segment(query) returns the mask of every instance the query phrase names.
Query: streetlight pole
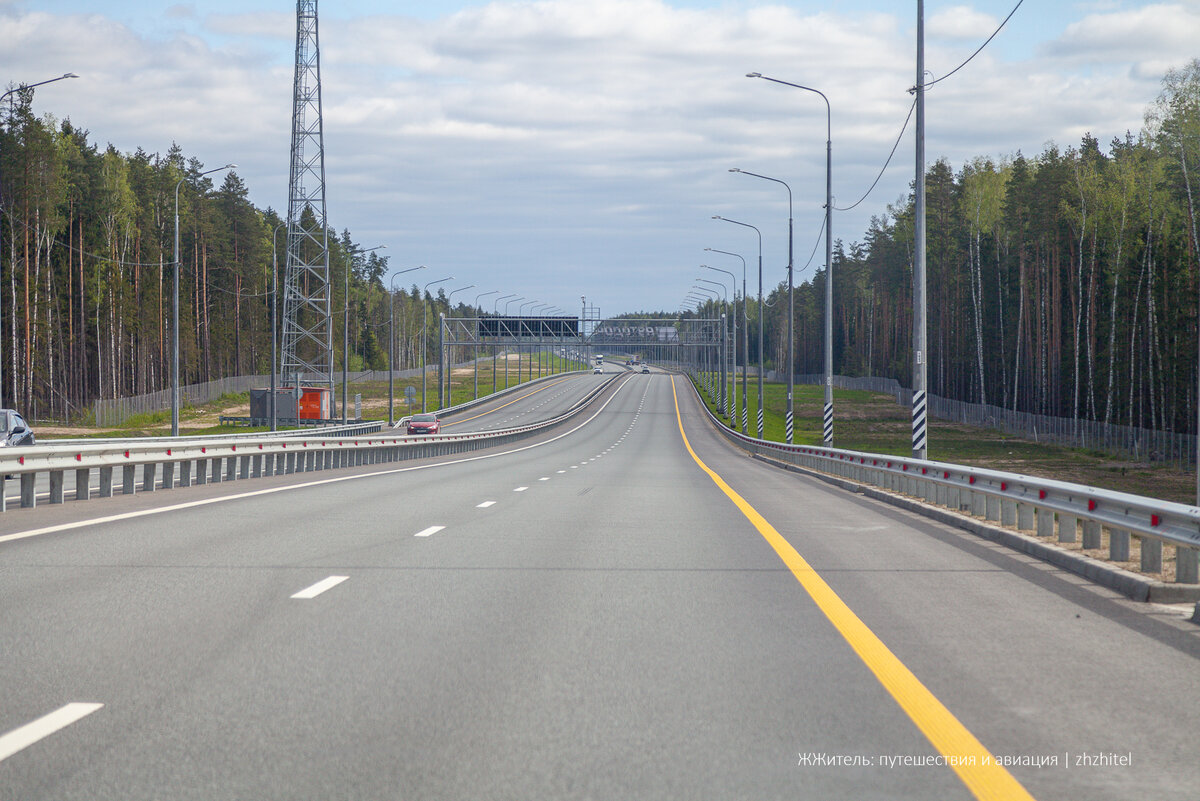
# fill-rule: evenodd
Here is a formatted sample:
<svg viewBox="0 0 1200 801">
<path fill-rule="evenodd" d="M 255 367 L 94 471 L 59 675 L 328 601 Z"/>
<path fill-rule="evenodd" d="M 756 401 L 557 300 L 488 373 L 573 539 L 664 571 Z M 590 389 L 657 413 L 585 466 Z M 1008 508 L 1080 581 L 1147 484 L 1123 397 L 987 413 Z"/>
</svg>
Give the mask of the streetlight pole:
<svg viewBox="0 0 1200 801">
<path fill-rule="evenodd" d="M 722 390 L 720 394 L 720 403 L 723 414 L 728 414 L 729 404 L 729 388 L 726 368 L 727 364 L 727 350 L 725 346 L 725 327 L 723 320 L 721 331 L 721 359 Z M 728 293 L 724 284 L 699 277 L 695 280 L 720 288 L 723 298 L 725 309 L 728 313 Z M 723 318 L 727 315 L 723 314 Z"/>
<path fill-rule="evenodd" d="M 724 293 L 724 285 L 698 278 L 696 280 L 712 284 L 721 288 L 722 292 L 720 295 L 714 290 L 693 285 L 693 289 L 700 292 L 711 293 L 711 297 L 705 295 L 705 302 L 712 300 L 721 300 Z M 710 368 L 709 372 L 712 373 L 716 366 L 712 364 L 711 354 L 709 348 L 705 348 L 705 356 Z M 714 400 L 720 413 L 724 414 L 724 403 L 722 397 L 718 396 Z M 720 367 L 722 382 L 724 384 L 724 362 L 722 357 Z M 710 388 L 714 386 L 715 381 L 710 380 L 708 383 Z M 722 345 L 723 343 L 723 332 L 722 334 Z"/>
<path fill-rule="evenodd" d="M 180 386 L 179 370 L 180 350 L 179 325 L 179 292 L 180 254 L 179 211 L 178 195 L 180 185 L 187 180 L 187 175 L 177 181 L 174 191 L 175 210 L 174 219 L 174 246 L 172 348 L 172 420 L 171 437 L 179 436 Z M 197 179 L 205 175 L 237 167 L 231 163 L 199 173 L 193 176 Z M 70 77 L 69 73 L 64 77 Z"/>
<path fill-rule="evenodd" d="M 394 328 L 394 307 L 395 279 L 405 273 L 425 269 L 425 264 L 415 267 L 401 270 L 392 275 L 389 281 L 389 353 L 388 363 L 389 375 L 388 389 L 389 427 L 394 427 L 394 379 L 396 346 Z"/>
<path fill-rule="evenodd" d="M 444 408 L 447 404 L 443 402 L 442 387 L 445 386 L 445 398 L 449 399 L 451 395 L 450 387 L 451 383 L 450 376 L 452 369 L 451 357 L 449 352 L 451 345 L 447 343 L 444 355 L 440 348 L 439 359 L 439 371 L 445 375 L 439 375 L 439 408 Z M 477 286 L 472 284 L 451 291 L 447 296 L 447 316 L 451 313 L 452 305 L 450 300 L 457 293 Z M 443 357 L 446 367 L 442 370 Z"/>
<path fill-rule="evenodd" d="M 426 284 L 422 292 L 421 300 L 423 308 L 423 320 L 421 341 L 422 353 L 422 394 L 421 411 L 426 412 L 427 396 L 427 346 L 426 335 L 428 312 L 428 306 L 425 301 L 425 295 L 428 294 L 428 288 L 431 286 L 453 280 L 454 276 L 449 276 Z"/>
<path fill-rule="evenodd" d="M 544 351 L 540 341 L 541 337 L 542 326 L 538 324 L 537 331 L 538 347 L 537 351 L 538 355 L 537 365 L 538 379 L 542 374 L 542 361 L 541 357 Z M 543 313 L 551 304 L 539 303 L 530 308 L 530 316 L 537 316 Z M 531 378 L 533 377 L 531 369 Z"/>
<path fill-rule="evenodd" d="M 515 296 L 510 300 L 506 301 L 505 306 L 505 327 L 511 335 L 511 328 L 508 322 L 508 308 L 511 303 L 524 300 L 524 296 Z M 505 374 L 505 388 L 509 388 L 509 355 L 506 349 Z M 518 370 L 520 367 L 520 359 L 519 336 L 518 339 L 517 347 L 518 359 Z M 518 384 L 520 382 L 518 374 Z"/>
<path fill-rule="evenodd" d="M 517 298 L 516 292 L 511 294 L 498 297 L 494 303 L 494 314 L 497 318 L 496 337 L 493 339 L 499 339 L 500 335 L 499 312 L 499 303 L 504 300 Z M 493 345 L 493 394 L 497 393 L 497 377 L 498 371 L 497 367 L 498 345 L 494 340 Z M 506 356 L 506 389 L 507 387 L 507 354 Z M 505 315 L 507 315 L 507 302 L 506 307 Z"/>
<path fill-rule="evenodd" d="M 825 101 L 827 112 L 825 233 L 826 245 L 825 330 L 824 354 L 825 368 L 825 378 L 823 426 L 823 438 L 825 446 L 831 447 L 833 443 L 832 353 L 832 317 L 833 313 L 832 292 L 832 236 L 831 153 L 831 109 L 827 96 L 817 89 L 768 77 L 756 72 L 747 74 L 747 77 L 758 78 L 818 94 Z M 923 81 L 923 77 L 918 74 L 918 85 Z"/>
<path fill-rule="evenodd" d="M 277 428 L 277 377 L 278 371 L 277 348 L 277 278 L 278 274 L 277 257 L 277 234 L 280 229 L 287 226 L 289 222 L 285 221 L 275 227 L 272 239 L 272 281 L 271 318 L 271 359 L 272 371 L 270 385 L 270 430 L 274 432 Z M 298 419 L 298 409 L 296 413 Z"/>
<path fill-rule="evenodd" d="M 742 434 L 748 434 L 748 408 L 747 375 L 749 363 L 748 352 L 749 329 L 747 301 L 746 276 L 746 260 L 739 254 L 705 247 L 706 251 L 725 254 L 739 258 L 743 264 L 743 321 L 744 325 L 743 346 L 742 401 Z M 736 302 L 735 309 L 734 349 L 736 354 Z M 736 297 L 736 276 L 724 270 L 718 270 L 731 275 L 735 283 L 735 299 Z"/>
<path fill-rule="evenodd" d="M 731 412 L 731 428 L 737 429 L 737 398 L 736 387 L 737 347 L 736 284 L 736 276 L 732 272 L 702 264 L 702 268 L 723 273 L 731 277 L 731 292 L 734 302 L 730 315 L 732 327 L 732 387 L 727 389 L 727 399 Z"/>
<path fill-rule="evenodd" d="M 525 306 L 531 306 L 539 302 L 535 300 L 530 300 L 519 304 L 518 309 L 518 316 L 523 319 L 525 315 Z M 522 371 L 520 353 L 520 344 L 518 344 L 518 384 L 522 384 Z M 532 370 L 532 347 L 530 350 L 531 357 L 529 371 L 531 376 Z M 521 327 L 519 324 L 518 332 L 520 335 Z"/>
<path fill-rule="evenodd" d="M 347 424 L 348 382 L 348 360 L 349 356 L 348 343 L 349 295 L 349 277 L 352 267 L 352 256 L 386 248 L 386 244 L 367 249 L 352 249 L 347 252 L 347 260 L 345 274 L 344 310 L 343 343 L 342 423 Z"/>
<path fill-rule="evenodd" d="M 732 168 L 730 172 L 743 174 L 781 184 L 787 189 L 789 210 L 788 225 L 788 307 L 788 345 L 787 349 L 788 375 L 787 405 L 785 425 L 786 444 L 792 444 L 794 427 L 793 405 L 794 385 L 794 303 L 793 280 L 793 229 L 792 192 L 789 185 L 782 180 L 736 168 Z"/>
<path fill-rule="evenodd" d="M 11 95 L 29 89 L 66 79 L 79 78 L 77 74 L 68 72 L 60 76 L 31 84 L 21 84 L 16 87 L 5 92 L 0 97 L 0 102 Z"/>
<path fill-rule="evenodd" d="M 478 366 L 479 356 L 478 351 L 480 336 L 479 337 L 480 327 L 479 322 L 477 319 L 475 337 L 476 341 L 473 353 L 474 389 L 474 398 L 478 399 L 479 394 L 478 389 Z M 494 290 L 477 295 L 474 303 L 478 315 L 482 318 L 483 310 L 479 303 L 481 298 L 489 295 L 498 294 L 500 290 Z"/>
<path fill-rule="evenodd" d="M 759 440 L 764 437 L 764 415 L 763 382 L 764 364 L 763 341 L 763 287 L 762 264 L 762 239 L 761 232 L 756 226 L 717 215 L 712 218 L 754 229 L 758 235 L 759 250 L 758 267 L 759 286 L 758 291 L 758 349 L 759 353 L 757 429 Z"/>
</svg>

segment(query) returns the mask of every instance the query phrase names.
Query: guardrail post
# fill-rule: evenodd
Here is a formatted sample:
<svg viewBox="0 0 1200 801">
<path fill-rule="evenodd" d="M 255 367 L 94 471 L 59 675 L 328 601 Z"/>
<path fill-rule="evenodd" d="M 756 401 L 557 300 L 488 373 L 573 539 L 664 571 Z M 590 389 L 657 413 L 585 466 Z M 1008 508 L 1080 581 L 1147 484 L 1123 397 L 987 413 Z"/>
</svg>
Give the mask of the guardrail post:
<svg viewBox="0 0 1200 801">
<path fill-rule="evenodd" d="M 1001 510 L 1000 521 L 1002 526 L 1015 526 L 1017 515 L 1017 505 L 1015 501 L 1006 498 L 1000 500 Z"/>
<path fill-rule="evenodd" d="M 89 500 L 90 496 L 90 485 L 89 487 L 90 472 L 88 468 L 78 468 L 75 472 L 75 500 Z"/>
<path fill-rule="evenodd" d="M 1051 537 L 1054 533 L 1054 524 L 1055 520 L 1053 511 L 1046 509 L 1037 509 L 1037 535 L 1043 537 Z"/>
<path fill-rule="evenodd" d="M 123 465 L 122 490 L 123 494 L 130 495 L 135 494 L 136 488 L 136 465 Z"/>
<path fill-rule="evenodd" d="M 999 498 L 989 494 L 984 496 L 985 512 L 985 516 L 988 521 L 999 521 L 1001 516 L 1000 512 L 1001 502 Z"/>
<path fill-rule="evenodd" d="M 1162 573 L 1162 545 L 1161 541 L 1146 537 L 1140 537 L 1141 567 L 1142 572 L 1157 573 Z"/>
<path fill-rule="evenodd" d="M 262 454 L 254 454 L 251 458 L 250 478 L 258 478 L 262 476 L 264 471 L 263 456 Z"/>
<path fill-rule="evenodd" d="M 240 459 L 240 467 L 238 475 L 239 478 L 244 480 L 250 478 L 251 458 L 249 455 L 243 455 L 239 457 Z"/>
<path fill-rule="evenodd" d="M 1192 584 L 1200 583 L 1198 556 L 1200 552 L 1196 549 L 1180 545 L 1176 545 L 1176 582 Z"/>
<path fill-rule="evenodd" d="M 1074 543 L 1077 539 L 1077 518 L 1073 516 L 1059 513 L 1059 524 L 1058 541 L 1065 543 Z"/>
<path fill-rule="evenodd" d="M 23 473 L 20 478 L 21 494 L 21 499 L 20 504 L 22 508 L 35 508 L 36 500 L 35 486 L 36 476 L 32 473 Z"/>
<path fill-rule="evenodd" d="M 1098 521 L 1085 519 L 1082 523 L 1082 545 L 1083 549 L 1098 549 L 1102 547 L 1101 525 Z"/>
<path fill-rule="evenodd" d="M 174 486 L 174 481 L 175 463 L 170 461 L 163 462 L 163 478 L 162 485 L 164 489 L 172 489 Z"/>
<path fill-rule="evenodd" d="M 210 460 L 210 479 L 211 483 L 220 483 L 222 479 L 222 457 L 216 457 Z"/>
<path fill-rule="evenodd" d="M 197 460 L 195 465 L 196 477 L 196 485 L 205 485 L 208 479 L 209 461 L 207 458 Z"/>
<path fill-rule="evenodd" d="M 113 468 L 110 464 L 109 466 L 102 466 L 99 470 L 99 497 L 106 498 L 113 496 Z"/>
<path fill-rule="evenodd" d="M 236 480 L 237 476 L 237 465 L 238 457 L 234 455 L 225 458 L 225 480 L 230 481 Z"/>
<path fill-rule="evenodd" d="M 152 462 L 143 465 L 143 475 L 142 490 L 145 492 L 151 492 L 155 490 L 157 464 Z"/>
<path fill-rule="evenodd" d="M 1129 560 L 1130 554 L 1130 531 L 1121 529 L 1110 529 L 1109 538 L 1110 536 L 1110 560 L 1122 562 Z"/>
<path fill-rule="evenodd" d="M 1027 531 L 1035 529 L 1035 510 L 1032 505 L 1025 503 L 1017 503 L 1017 526 L 1018 530 Z"/>
<path fill-rule="evenodd" d="M 49 472 L 49 502 L 52 504 L 59 504 L 63 503 L 64 497 L 64 475 L 62 470 L 54 470 Z"/>
</svg>

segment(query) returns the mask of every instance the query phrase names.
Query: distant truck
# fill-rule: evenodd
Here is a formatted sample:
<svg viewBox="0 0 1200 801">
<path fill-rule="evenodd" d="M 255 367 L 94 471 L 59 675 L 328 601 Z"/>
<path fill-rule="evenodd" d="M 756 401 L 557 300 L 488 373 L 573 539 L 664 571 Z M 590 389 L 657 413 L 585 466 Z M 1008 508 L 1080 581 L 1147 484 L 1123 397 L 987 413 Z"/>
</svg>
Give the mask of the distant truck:
<svg viewBox="0 0 1200 801">
<path fill-rule="evenodd" d="M 595 356 L 595 360 L 596 364 L 603 364 L 604 358 L 602 354 L 598 354 Z"/>
</svg>

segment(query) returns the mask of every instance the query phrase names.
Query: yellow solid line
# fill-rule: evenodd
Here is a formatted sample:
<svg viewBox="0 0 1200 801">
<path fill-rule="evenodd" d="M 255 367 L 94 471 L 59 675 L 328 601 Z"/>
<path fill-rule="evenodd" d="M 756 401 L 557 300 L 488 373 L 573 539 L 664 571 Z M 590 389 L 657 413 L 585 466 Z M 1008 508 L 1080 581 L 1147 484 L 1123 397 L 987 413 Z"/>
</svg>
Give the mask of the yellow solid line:
<svg viewBox="0 0 1200 801">
<path fill-rule="evenodd" d="M 928 739 L 977 799 L 991 801 L 1033 801 L 1032 797 L 977 739 L 954 716 L 854 613 L 786 540 L 744 499 L 697 456 L 684 432 L 673 376 L 672 389 L 679 428 L 685 447 L 696 463 L 733 502 L 774 549 L 829 620 L 910 718 Z"/>
</svg>

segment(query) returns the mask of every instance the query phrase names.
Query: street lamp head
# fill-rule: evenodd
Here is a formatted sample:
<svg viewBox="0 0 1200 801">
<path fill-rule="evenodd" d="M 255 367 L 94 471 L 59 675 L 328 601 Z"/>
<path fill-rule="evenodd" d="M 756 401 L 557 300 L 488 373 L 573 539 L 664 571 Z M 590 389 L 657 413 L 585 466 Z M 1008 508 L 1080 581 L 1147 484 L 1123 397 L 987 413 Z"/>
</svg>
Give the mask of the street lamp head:
<svg viewBox="0 0 1200 801">
<path fill-rule="evenodd" d="M 746 74 L 746 77 L 753 78 L 761 78 L 762 74 L 758 72 L 752 72 Z"/>
<path fill-rule="evenodd" d="M 225 165 L 222 169 L 233 169 L 238 167 L 238 165 L 234 163 L 230 163 Z"/>
<path fill-rule="evenodd" d="M 77 74 L 70 72 L 63 74 L 62 78 L 65 79 L 78 78 L 79 76 Z"/>
<path fill-rule="evenodd" d="M 728 171 L 732 173 L 738 173 L 743 172 L 738 168 L 730 168 Z"/>
</svg>

